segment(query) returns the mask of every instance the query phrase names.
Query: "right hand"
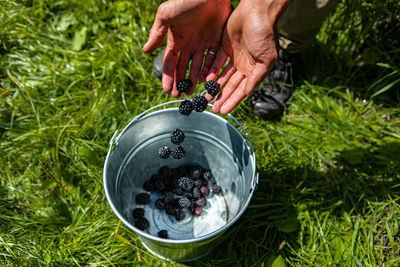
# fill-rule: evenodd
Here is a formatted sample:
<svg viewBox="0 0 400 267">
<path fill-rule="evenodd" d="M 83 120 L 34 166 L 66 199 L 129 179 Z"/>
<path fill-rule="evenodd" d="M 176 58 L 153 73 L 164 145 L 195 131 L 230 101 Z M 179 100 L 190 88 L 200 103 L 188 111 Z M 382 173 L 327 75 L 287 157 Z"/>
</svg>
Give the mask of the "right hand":
<svg viewBox="0 0 400 267">
<path fill-rule="evenodd" d="M 171 93 L 173 97 L 179 97 L 180 95 L 176 88 L 177 81 L 185 78 L 186 72 L 191 55 L 192 59 L 189 78 L 194 85 L 186 94 L 192 94 L 198 79 L 199 72 L 202 66 L 204 54 L 207 49 L 215 52 L 218 49 L 221 35 L 226 21 L 230 14 L 231 9 L 229 0 L 170 0 L 161 4 L 158 9 L 147 43 L 143 46 L 143 50 L 146 54 L 151 52 L 161 45 L 168 30 L 168 35 L 163 64 L 163 73 L 162 78 L 163 90 L 167 93 Z M 206 57 L 203 68 L 208 69 L 211 65 L 214 59 L 214 55 L 209 53 Z"/>
<path fill-rule="evenodd" d="M 277 41 L 274 26 L 280 13 L 288 3 L 288 0 L 241 0 L 239 4 L 228 20 L 223 35 L 220 49 L 205 80 L 213 80 L 218 77 L 217 81 L 223 89 L 213 105 L 212 111 L 216 113 L 220 113 L 224 115 L 231 111 L 241 101 L 247 96 L 251 94 L 254 88 L 265 76 L 273 66 L 277 58 Z M 224 68 L 223 72 L 218 76 L 219 71 L 226 63 L 229 57 L 229 62 Z M 210 101 L 213 97 L 206 93 L 207 100 Z"/>
</svg>

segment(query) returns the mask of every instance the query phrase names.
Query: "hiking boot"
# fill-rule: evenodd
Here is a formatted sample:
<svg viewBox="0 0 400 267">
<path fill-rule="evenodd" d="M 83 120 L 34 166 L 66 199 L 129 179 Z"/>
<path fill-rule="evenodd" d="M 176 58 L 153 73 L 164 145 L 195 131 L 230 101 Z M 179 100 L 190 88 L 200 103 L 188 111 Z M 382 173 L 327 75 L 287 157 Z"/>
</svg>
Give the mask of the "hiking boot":
<svg viewBox="0 0 400 267">
<path fill-rule="evenodd" d="M 289 99 L 293 92 L 292 64 L 291 62 L 289 53 L 282 49 L 280 49 L 278 54 L 279 54 L 278 60 L 270 72 L 258 86 L 254 90 L 248 101 L 249 106 L 253 109 L 253 111 L 265 120 L 271 121 L 280 119 L 287 107 L 286 104 L 287 100 Z"/>
</svg>

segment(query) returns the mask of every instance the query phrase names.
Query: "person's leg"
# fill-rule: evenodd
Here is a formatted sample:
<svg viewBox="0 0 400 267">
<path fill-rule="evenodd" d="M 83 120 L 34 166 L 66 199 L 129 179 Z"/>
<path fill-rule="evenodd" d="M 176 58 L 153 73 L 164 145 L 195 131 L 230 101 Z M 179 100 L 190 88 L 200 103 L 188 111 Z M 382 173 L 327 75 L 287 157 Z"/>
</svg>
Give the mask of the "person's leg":
<svg viewBox="0 0 400 267">
<path fill-rule="evenodd" d="M 292 0 L 291 4 L 279 18 L 276 26 L 279 37 L 280 48 L 278 61 L 270 72 L 263 81 L 254 91 L 248 102 L 255 112 L 266 120 L 275 120 L 280 118 L 286 108 L 286 103 L 292 94 L 293 90 L 292 65 L 289 55 L 298 52 L 304 49 L 315 37 L 319 31 L 325 18 L 335 7 L 339 0 Z"/>
<path fill-rule="evenodd" d="M 293 0 L 284 12 L 278 19 L 276 27 L 280 38 L 280 43 L 281 47 L 291 53 L 295 53 L 302 50 L 312 41 L 318 33 L 326 17 L 336 6 L 339 0 Z"/>
</svg>

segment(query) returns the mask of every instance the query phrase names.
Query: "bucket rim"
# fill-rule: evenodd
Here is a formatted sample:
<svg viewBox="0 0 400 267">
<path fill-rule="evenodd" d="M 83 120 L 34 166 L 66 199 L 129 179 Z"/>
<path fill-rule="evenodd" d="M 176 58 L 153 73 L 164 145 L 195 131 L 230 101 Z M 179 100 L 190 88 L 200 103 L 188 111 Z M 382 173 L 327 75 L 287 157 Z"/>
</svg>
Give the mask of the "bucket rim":
<svg viewBox="0 0 400 267">
<path fill-rule="evenodd" d="M 106 168 L 108 166 L 108 162 L 114 146 L 117 145 L 118 141 L 128 128 L 132 127 L 134 123 L 151 115 L 155 115 L 162 112 L 177 110 L 179 108 L 170 108 L 154 111 L 155 109 L 169 104 L 182 102 L 184 100 L 175 100 L 158 105 L 147 110 L 137 116 L 131 121 L 127 125 L 118 135 L 118 130 L 116 131 L 110 141 L 110 146 L 104 163 L 103 172 L 103 184 L 107 200 L 113 211 L 117 216 L 128 228 L 132 230 L 140 236 L 160 243 L 177 244 L 186 244 L 198 242 L 210 239 L 217 236 L 222 233 L 230 227 L 240 218 L 247 208 L 251 200 L 258 183 L 258 174 L 256 171 L 256 159 L 254 150 L 249 136 L 242 125 L 240 123 L 231 113 L 226 114 L 237 122 L 247 136 L 247 142 L 245 136 L 231 123 L 223 117 L 207 111 L 203 111 L 202 113 L 217 119 L 231 126 L 245 141 L 246 146 L 250 153 L 251 163 L 253 166 L 251 186 L 249 194 L 243 206 L 231 221 L 230 221 L 222 227 L 205 235 L 196 238 L 186 239 L 166 239 L 155 236 L 140 230 L 126 220 L 115 206 L 111 199 L 110 193 L 107 187 Z"/>
</svg>

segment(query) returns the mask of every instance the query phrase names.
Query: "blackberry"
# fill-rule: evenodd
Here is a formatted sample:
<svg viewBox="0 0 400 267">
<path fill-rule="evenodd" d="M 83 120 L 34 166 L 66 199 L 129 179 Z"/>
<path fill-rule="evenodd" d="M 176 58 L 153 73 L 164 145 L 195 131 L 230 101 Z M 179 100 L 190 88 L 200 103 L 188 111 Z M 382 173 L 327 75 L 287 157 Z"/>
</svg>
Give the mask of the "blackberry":
<svg viewBox="0 0 400 267">
<path fill-rule="evenodd" d="M 194 186 L 200 189 L 204 184 L 205 186 L 205 181 L 202 179 L 198 179 L 194 180 Z"/>
<path fill-rule="evenodd" d="M 179 111 L 182 115 L 186 115 L 186 116 L 190 115 L 194 108 L 192 101 L 188 100 L 183 100 L 185 101 L 181 102 L 179 109 Z"/>
<path fill-rule="evenodd" d="M 192 194 L 194 198 L 198 198 L 202 196 L 201 192 L 200 191 L 197 187 L 194 187 L 192 193 Z"/>
<path fill-rule="evenodd" d="M 158 236 L 161 238 L 166 238 L 164 239 L 168 238 L 168 231 L 166 230 L 161 230 L 158 232 Z"/>
<path fill-rule="evenodd" d="M 151 179 L 154 183 L 158 181 L 163 180 L 163 177 L 162 176 L 158 174 L 153 174 L 155 175 L 152 175 Z"/>
<path fill-rule="evenodd" d="M 213 193 L 217 194 L 221 192 L 222 192 L 222 190 L 221 186 L 217 185 L 218 184 L 213 184 L 212 189 Z"/>
<path fill-rule="evenodd" d="M 166 159 L 170 156 L 171 152 L 171 149 L 167 146 L 163 146 L 159 148 L 158 153 L 160 158 Z"/>
<path fill-rule="evenodd" d="M 157 191 L 161 192 L 165 190 L 166 186 L 164 182 L 165 181 L 160 180 L 158 182 L 157 180 L 154 184 L 156 191 Z"/>
<path fill-rule="evenodd" d="M 156 200 L 155 204 L 156 208 L 160 209 L 164 209 L 165 207 L 165 203 L 163 199 L 161 198 L 160 198 Z"/>
<path fill-rule="evenodd" d="M 180 210 L 176 210 L 175 216 L 176 220 L 180 221 L 182 220 L 186 217 L 186 213 L 185 210 L 184 210 L 178 209 Z"/>
<path fill-rule="evenodd" d="M 209 194 L 209 188 L 206 186 L 202 186 L 200 189 L 200 191 L 203 195 L 208 196 Z"/>
<path fill-rule="evenodd" d="M 171 203 L 174 199 L 174 194 L 171 192 L 167 192 L 163 194 L 162 197 L 162 198 L 165 203 Z"/>
<path fill-rule="evenodd" d="M 141 204 L 146 205 L 150 203 L 150 195 L 146 193 L 141 193 L 137 195 L 135 199 L 137 204 Z"/>
<path fill-rule="evenodd" d="M 196 206 L 193 210 L 193 212 L 192 210 L 193 215 L 198 216 L 200 216 L 202 212 L 202 207 L 200 206 Z"/>
<path fill-rule="evenodd" d="M 177 83 L 177 90 L 181 93 L 186 93 L 193 85 L 192 81 L 189 79 L 185 79 L 183 80 L 179 80 Z"/>
<path fill-rule="evenodd" d="M 178 166 L 178 171 L 179 177 L 186 176 L 188 176 L 188 167 L 184 165 L 179 167 Z"/>
<path fill-rule="evenodd" d="M 171 175 L 171 171 L 169 167 L 167 166 L 162 166 L 159 170 L 158 172 L 161 176 L 165 178 L 166 177 L 170 177 Z"/>
<path fill-rule="evenodd" d="M 147 229 L 150 225 L 148 220 L 144 217 L 139 217 L 135 219 L 135 227 L 136 227 L 141 230 L 142 230 L 142 231 Z"/>
<path fill-rule="evenodd" d="M 189 208 L 191 206 L 191 202 L 188 198 L 184 197 L 182 199 L 181 197 L 178 201 L 178 203 L 179 207 L 184 208 Z"/>
<path fill-rule="evenodd" d="M 193 169 L 192 167 L 191 174 L 192 175 L 190 175 L 192 179 L 197 179 L 201 177 L 203 171 L 201 167 L 194 167 Z"/>
<path fill-rule="evenodd" d="M 192 100 L 194 109 L 197 112 L 203 112 L 207 107 L 208 103 L 207 99 L 203 96 L 197 96 Z"/>
<path fill-rule="evenodd" d="M 172 192 L 178 196 L 182 196 L 184 193 L 183 189 L 179 187 L 174 187 L 176 188 L 172 188 Z"/>
<path fill-rule="evenodd" d="M 184 191 L 189 192 L 190 192 L 194 185 L 194 182 L 188 177 L 182 177 L 178 179 L 178 181 L 179 187 L 183 189 Z"/>
<path fill-rule="evenodd" d="M 133 217 L 136 218 L 143 217 L 145 213 L 145 210 L 142 208 L 135 208 L 132 212 Z"/>
<path fill-rule="evenodd" d="M 203 197 L 201 197 L 196 200 L 196 205 L 201 206 L 199 207 L 204 207 L 206 204 L 206 199 Z"/>
<path fill-rule="evenodd" d="M 182 146 L 178 146 L 176 147 L 171 151 L 171 155 L 176 159 L 181 159 L 183 156 L 184 158 L 185 152 Z"/>
<path fill-rule="evenodd" d="M 220 89 L 220 84 L 213 80 L 212 80 L 205 82 L 205 88 L 209 94 L 213 96 L 214 98 L 217 95 Z"/>
<path fill-rule="evenodd" d="M 208 182 L 212 177 L 212 173 L 209 171 L 205 171 L 203 174 L 203 178 Z"/>
<path fill-rule="evenodd" d="M 181 144 L 184 140 L 185 136 L 182 130 L 178 129 L 177 129 L 173 131 L 171 137 L 171 141 L 172 143 L 177 145 Z"/>
<path fill-rule="evenodd" d="M 175 215 L 177 210 L 177 208 L 173 203 L 169 203 L 165 206 L 166 212 L 167 214 L 171 215 Z"/>
<path fill-rule="evenodd" d="M 143 185 L 143 189 L 150 192 L 154 191 L 155 188 L 154 183 L 152 180 L 148 180 L 146 181 L 145 181 Z"/>
</svg>

